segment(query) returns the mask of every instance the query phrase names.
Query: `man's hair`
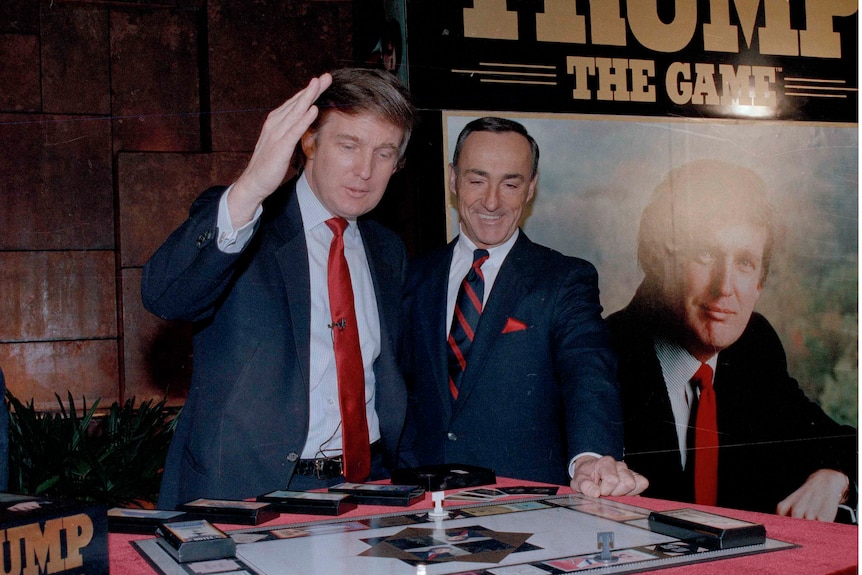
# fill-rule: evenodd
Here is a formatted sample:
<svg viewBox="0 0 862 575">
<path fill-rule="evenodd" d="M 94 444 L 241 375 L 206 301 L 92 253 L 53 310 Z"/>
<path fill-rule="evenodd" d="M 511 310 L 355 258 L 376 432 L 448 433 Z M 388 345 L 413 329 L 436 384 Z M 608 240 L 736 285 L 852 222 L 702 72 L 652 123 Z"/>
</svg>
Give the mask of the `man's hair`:
<svg viewBox="0 0 862 575">
<path fill-rule="evenodd" d="M 312 133 L 317 133 L 331 112 L 337 112 L 351 116 L 369 114 L 388 122 L 402 130 L 403 135 L 399 150 L 399 167 L 402 162 L 415 120 L 416 113 L 407 90 L 395 75 L 385 70 L 361 68 L 345 68 L 331 72 L 332 84 L 317 99 L 314 103 L 319 109 L 319 114 L 309 129 Z M 299 144 L 297 150 L 299 163 L 304 164 L 305 159 Z"/>
<path fill-rule="evenodd" d="M 697 160 L 672 170 L 656 188 L 649 203 L 642 213 L 638 238 L 638 262 L 645 275 L 645 284 L 654 287 L 663 284 L 669 263 L 686 250 L 701 231 L 729 225 L 747 224 L 765 230 L 767 235 L 762 260 L 760 284 L 764 284 L 769 271 L 776 234 L 775 211 L 767 199 L 765 183 L 754 171 L 737 165 L 715 160 Z"/>
<path fill-rule="evenodd" d="M 536 174 L 538 170 L 539 156 L 539 149 L 538 145 L 523 125 L 515 121 L 498 117 L 482 117 L 468 123 L 462 130 L 458 137 L 453 156 L 452 164 L 457 168 L 462 149 L 465 141 L 469 135 L 475 132 L 492 132 L 497 133 L 514 132 L 519 134 L 526 138 L 530 145 L 532 161 L 532 167 L 530 177 L 531 180 Z"/>
</svg>

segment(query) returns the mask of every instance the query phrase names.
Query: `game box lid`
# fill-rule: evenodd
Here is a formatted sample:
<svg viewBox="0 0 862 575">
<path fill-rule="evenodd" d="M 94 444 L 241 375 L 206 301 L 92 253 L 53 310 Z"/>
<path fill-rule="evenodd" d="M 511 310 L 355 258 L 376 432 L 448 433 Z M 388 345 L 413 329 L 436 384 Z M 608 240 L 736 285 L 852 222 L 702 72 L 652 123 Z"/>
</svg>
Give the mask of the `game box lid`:
<svg viewBox="0 0 862 575">
<path fill-rule="evenodd" d="M 272 508 L 282 513 L 290 513 L 337 516 L 357 508 L 357 504 L 353 496 L 345 493 L 330 493 L 278 490 L 256 497 L 257 501 L 268 502 Z"/>
</svg>

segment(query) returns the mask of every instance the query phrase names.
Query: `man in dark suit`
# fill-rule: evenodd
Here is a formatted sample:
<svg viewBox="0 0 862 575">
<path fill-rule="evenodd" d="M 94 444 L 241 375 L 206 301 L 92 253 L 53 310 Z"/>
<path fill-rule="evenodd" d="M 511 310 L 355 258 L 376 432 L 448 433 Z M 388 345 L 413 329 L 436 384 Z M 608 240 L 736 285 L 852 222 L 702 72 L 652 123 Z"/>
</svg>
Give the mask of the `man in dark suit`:
<svg viewBox="0 0 862 575">
<path fill-rule="evenodd" d="M 406 464 L 425 465 L 444 463 L 472 464 L 492 468 L 498 475 L 559 484 L 571 484 L 574 490 L 593 496 L 632 494 L 643 490 L 647 480 L 630 472 L 622 461 L 622 433 L 618 389 L 614 374 L 615 365 L 601 316 L 595 267 L 586 261 L 566 256 L 530 241 L 518 228 L 525 207 L 534 195 L 538 177 L 539 147 L 520 123 L 493 117 L 474 120 L 461 131 L 449 170 L 449 189 L 457 200 L 461 235 L 447 246 L 410 263 L 406 291 L 408 366 L 406 376 L 410 398 L 402 457 Z M 481 287 L 464 288 L 479 313 L 475 325 L 457 299 L 464 276 L 482 278 Z M 467 351 L 456 332 L 467 333 Z"/>
<path fill-rule="evenodd" d="M 630 305 L 607 318 L 614 348 L 619 357 L 618 377 L 622 386 L 626 459 L 631 468 L 650 477 L 649 496 L 832 521 L 840 503 L 847 501 L 856 468 L 856 430 L 836 424 L 802 393 L 796 381 L 788 375 L 784 349 L 766 318 L 753 312 L 769 270 L 775 236 L 774 212 L 767 200 L 764 182 L 753 171 L 729 164 L 704 159 L 673 170 L 658 187 L 642 215 L 637 256 L 645 276 Z M 712 392 L 718 447 L 699 444 L 698 434 L 711 426 L 700 419 L 706 393 Z M 711 392 L 693 385 L 694 375 L 705 364 L 713 376 Z M 700 479 L 698 460 L 705 464 L 717 455 L 717 461 Z"/>
<path fill-rule="evenodd" d="M 231 187 L 206 190 L 192 206 L 189 219 L 176 230 L 145 266 L 142 285 L 144 305 L 162 318 L 195 322 L 193 381 L 168 455 L 159 502 L 164 509 L 198 497 L 238 499 L 286 488 L 305 490 L 344 481 L 383 477 L 393 460 L 406 409 L 406 394 L 398 366 L 399 305 L 406 263 L 405 249 L 396 235 L 374 222 L 356 220 L 377 205 L 403 156 L 415 115 L 404 88 L 390 73 L 346 68 L 311 80 L 307 87 L 269 114 L 247 167 Z M 342 418 L 341 383 L 345 373 L 362 376 L 351 417 Z M 343 372 L 335 349 L 343 331 L 358 331 L 353 347 L 356 368 Z M 355 315 L 337 315 L 329 290 L 352 286 Z M 329 284 L 336 246 L 341 236 L 350 278 Z M 356 472 L 342 458 L 342 439 L 359 437 Z M 305 163 L 299 175 L 283 185 L 295 148 Z"/>
</svg>

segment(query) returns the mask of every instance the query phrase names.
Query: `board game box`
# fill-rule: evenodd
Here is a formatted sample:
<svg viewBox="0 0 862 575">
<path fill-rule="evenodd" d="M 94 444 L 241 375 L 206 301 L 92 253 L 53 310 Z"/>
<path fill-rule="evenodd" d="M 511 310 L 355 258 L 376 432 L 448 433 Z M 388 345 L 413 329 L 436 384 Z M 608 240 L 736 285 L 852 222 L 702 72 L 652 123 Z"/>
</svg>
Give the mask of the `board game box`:
<svg viewBox="0 0 862 575">
<path fill-rule="evenodd" d="M 108 575 L 107 513 L 106 506 L 70 500 L 38 497 L 5 493 L 0 493 L 0 527 L 3 544 L 0 548 L 0 572 L 10 575 L 23 575 L 46 573 L 68 575 Z"/>
</svg>

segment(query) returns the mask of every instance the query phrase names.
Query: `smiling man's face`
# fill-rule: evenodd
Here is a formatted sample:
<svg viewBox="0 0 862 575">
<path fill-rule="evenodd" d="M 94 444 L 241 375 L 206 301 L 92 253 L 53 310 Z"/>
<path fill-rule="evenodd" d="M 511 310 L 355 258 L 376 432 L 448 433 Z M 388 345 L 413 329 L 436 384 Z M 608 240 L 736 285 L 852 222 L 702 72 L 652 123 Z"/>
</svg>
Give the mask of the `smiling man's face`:
<svg viewBox="0 0 862 575">
<path fill-rule="evenodd" d="M 740 337 L 747 325 L 762 290 L 763 253 L 767 238 L 767 230 L 751 225 L 742 224 L 728 226 L 711 231 L 705 229 L 702 237 L 680 254 L 678 271 L 675 282 L 670 282 L 664 297 L 669 302 L 675 302 L 671 308 L 681 332 L 681 342 L 693 356 L 704 361 L 732 344 Z"/>
<path fill-rule="evenodd" d="M 457 207 L 463 232 L 470 238 L 477 247 L 486 249 L 506 242 L 517 229 L 527 203 L 533 198 L 537 181 L 537 174 L 532 174 L 532 157 L 530 144 L 526 138 L 515 132 L 498 132 L 478 131 L 470 134 L 464 142 L 457 166 L 450 165 L 449 176 L 450 189 L 457 199 Z"/>
</svg>

